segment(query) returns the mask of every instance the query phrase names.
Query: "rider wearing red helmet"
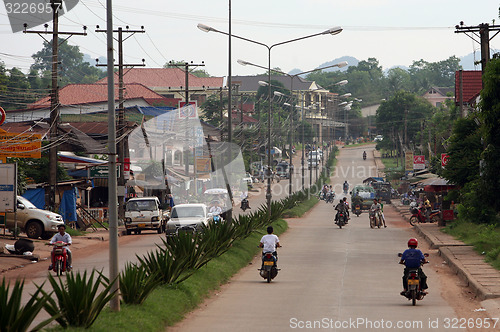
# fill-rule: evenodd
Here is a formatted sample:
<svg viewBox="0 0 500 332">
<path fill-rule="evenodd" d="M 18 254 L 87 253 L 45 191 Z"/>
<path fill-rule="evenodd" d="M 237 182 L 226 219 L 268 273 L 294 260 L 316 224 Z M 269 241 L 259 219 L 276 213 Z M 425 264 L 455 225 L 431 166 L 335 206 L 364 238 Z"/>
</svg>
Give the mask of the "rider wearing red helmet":
<svg viewBox="0 0 500 332">
<path fill-rule="evenodd" d="M 400 294 L 404 296 L 408 289 L 407 281 L 409 269 L 414 268 L 418 268 L 418 272 L 420 277 L 421 284 L 421 290 L 427 295 L 426 289 L 428 288 L 426 280 L 427 280 L 427 277 L 421 268 L 421 266 L 426 260 L 424 254 L 418 249 L 416 249 L 418 245 L 418 240 L 414 238 L 408 239 L 408 245 L 409 249 L 405 250 L 402 255 L 400 263 L 405 265 L 404 273 L 403 278 L 403 283 L 404 291 Z"/>
</svg>

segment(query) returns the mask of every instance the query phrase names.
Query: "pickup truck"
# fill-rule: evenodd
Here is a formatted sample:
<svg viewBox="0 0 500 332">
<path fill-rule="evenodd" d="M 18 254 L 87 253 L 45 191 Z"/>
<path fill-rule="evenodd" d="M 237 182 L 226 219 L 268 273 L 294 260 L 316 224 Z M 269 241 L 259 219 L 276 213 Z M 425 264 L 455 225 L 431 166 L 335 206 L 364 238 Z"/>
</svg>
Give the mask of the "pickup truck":
<svg viewBox="0 0 500 332">
<path fill-rule="evenodd" d="M 21 196 L 17 196 L 17 209 L 16 213 L 12 212 L 6 212 L 6 228 L 14 231 L 16 220 L 17 222 L 17 226 L 21 231 L 26 233 L 29 238 L 36 239 L 40 237 L 43 239 L 50 239 L 57 231 L 58 225 L 64 224 L 63 217 L 59 214 L 50 211 L 38 209 L 36 206 L 27 199 Z"/>
<path fill-rule="evenodd" d="M 141 234 L 141 230 L 156 230 L 158 234 L 160 234 L 165 231 L 166 223 L 166 217 L 162 211 L 159 199 L 156 196 L 150 197 L 132 198 L 127 201 L 125 211 L 125 226 L 127 235 L 131 235 L 132 231 L 136 234 Z"/>
<path fill-rule="evenodd" d="M 373 203 L 373 199 L 376 198 L 376 194 L 374 188 L 370 186 L 356 185 L 350 193 L 351 195 L 351 204 L 352 210 L 354 213 L 355 205 L 359 204 L 362 210 L 366 210 L 370 209 L 370 208 Z"/>
</svg>

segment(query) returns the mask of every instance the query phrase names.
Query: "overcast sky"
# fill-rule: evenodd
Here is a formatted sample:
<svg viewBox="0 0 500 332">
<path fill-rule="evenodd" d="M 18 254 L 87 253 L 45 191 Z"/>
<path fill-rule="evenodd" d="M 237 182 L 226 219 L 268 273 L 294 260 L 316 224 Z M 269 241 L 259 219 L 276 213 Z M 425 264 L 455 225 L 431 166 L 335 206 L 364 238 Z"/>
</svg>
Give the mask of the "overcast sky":
<svg viewBox="0 0 500 332">
<path fill-rule="evenodd" d="M 498 19 L 500 0 L 422 0 L 418 1 L 394 0 L 257 0 L 249 1 L 232 0 L 232 33 L 250 39 L 270 45 L 317 33 L 339 25 L 345 30 L 337 35 L 319 36 L 278 46 L 272 50 L 271 67 L 278 67 L 287 72 L 296 68 L 305 71 L 342 56 L 353 56 L 360 60 L 376 57 L 384 69 L 399 65 L 408 66 L 415 60 L 423 59 L 429 62 L 444 60 L 453 55 L 460 57 L 473 52 L 480 58 L 479 45 L 462 33 L 456 34 L 454 26 L 461 21 L 470 26 L 496 21 L 500 23 Z M 125 62 L 137 63 L 144 57 L 147 67 L 160 67 L 170 60 L 182 60 L 197 63 L 204 61 L 206 71 L 214 76 L 226 76 L 228 71 L 228 38 L 220 33 L 204 33 L 196 27 L 199 22 L 227 32 L 228 24 L 229 0 L 144 0 L 140 1 L 122 0 L 113 2 L 114 25 L 138 30 L 143 24 L 147 33 L 133 35 L 124 44 Z M 60 18 L 60 31 L 82 31 L 83 24 L 89 27 L 89 36 L 74 36 L 69 39 L 70 44 L 80 46 L 81 51 L 95 57 L 106 56 L 106 34 L 94 32 L 97 24 L 104 30 L 106 26 L 106 0 L 81 0 L 74 9 Z M 5 7 L 0 7 L 0 58 L 8 68 L 16 66 L 26 72 L 32 62 L 31 55 L 42 48 L 42 38 L 36 34 L 12 33 Z M 261 69 L 241 66 L 235 60 L 241 59 L 267 67 L 267 48 L 241 40 L 233 39 L 232 55 L 233 75 L 248 75 L 262 73 Z M 500 49 L 500 35 L 491 41 L 491 48 Z M 31 29 L 39 30 L 44 28 L 40 26 Z"/>
</svg>

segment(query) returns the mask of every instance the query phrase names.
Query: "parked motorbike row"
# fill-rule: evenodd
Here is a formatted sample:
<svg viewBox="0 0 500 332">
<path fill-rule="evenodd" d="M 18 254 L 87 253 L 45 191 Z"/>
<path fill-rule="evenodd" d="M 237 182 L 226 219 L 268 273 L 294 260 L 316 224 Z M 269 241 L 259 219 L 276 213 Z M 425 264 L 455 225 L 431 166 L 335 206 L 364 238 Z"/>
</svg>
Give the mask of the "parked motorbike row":
<svg viewBox="0 0 500 332">
<path fill-rule="evenodd" d="M 427 220 L 426 214 L 426 210 L 424 206 L 417 207 L 417 203 L 413 201 L 410 205 L 410 211 L 412 215 L 409 220 L 409 223 L 413 226 L 418 223 L 434 222 L 438 223 L 441 219 L 441 214 L 440 210 L 430 210 L 428 219 Z"/>
</svg>

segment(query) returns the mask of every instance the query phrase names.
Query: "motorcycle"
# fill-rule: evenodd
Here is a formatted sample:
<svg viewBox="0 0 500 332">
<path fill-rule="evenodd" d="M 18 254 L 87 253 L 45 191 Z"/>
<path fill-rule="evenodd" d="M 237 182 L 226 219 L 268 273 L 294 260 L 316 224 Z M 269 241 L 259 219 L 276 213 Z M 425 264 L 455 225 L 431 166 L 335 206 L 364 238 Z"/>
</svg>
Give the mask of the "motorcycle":
<svg viewBox="0 0 500 332">
<path fill-rule="evenodd" d="M 412 301 L 412 305 L 415 306 L 417 300 L 422 300 L 426 294 L 421 288 L 420 281 L 420 276 L 418 272 L 419 268 L 408 268 L 407 283 L 407 292 L 400 293 L 408 299 Z M 398 257 L 402 257 L 402 253 L 398 253 Z M 428 258 L 429 254 L 426 253 L 423 255 Z M 429 262 L 426 261 L 421 264 L 425 264 Z M 400 264 L 404 264 L 401 261 Z"/>
<path fill-rule="evenodd" d="M 358 218 L 359 216 L 362 212 L 361 207 L 359 204 L 356 204 L 354 209 L 354 213 Z"/>
<path fill-rule="evenodd" d="M 367 156 L 365 151 L 363 154 L 363 160 L 366 160 Z"/>
<path fill-rule="evenodd" d="M 347 215 L 342 212 L 339 212 L 338 215 L 337 225 L 338 225 L 340 229 L 347 224 Z"/>
<path fill-rule="evenodd" d="M 425 215 L 425 208 L 423 207 L 418 208 L 412 203 L 410 206 L 410 210 L 412 214 L 412 215 L 409 220 L 409 223 L 413 226 L 418 223 L 426 223 L 427 219 Z M 431 210 L 431 212 L 429 216 L 429 221 L 431 222 L 435 222 L 439 223 L 441 219 L 440 212 L 440 210 Z"/>
<path fill-rule="evenodd" d="M 328 203 L 333 203 L 335 195 L 333 192 L 328 192 L 326 195 L 326 197 L 325 202 Z"/>
<path fill-rule="evenodd" d="M 52 260 L 53 264 L 52 265 L 52 270 L 57 273 L 55 274 L 58 276 L 62 275 L 63 272 L 66 272 L 67 268 L 67 253 L 66 248 L 63 247 L 67 245 L 68 244 L 62 241 L 58 241 L 54 243 L 54 246 L 52 251 L 52 255 L 53 259 Z"/>
<path fill-rule="evenodd" d="M 325 193 L 321 190 L 318 194 L 319 199 L 321 200 L 325 200 L 326 198 L 326 197 Z"/>
<path fill-rule="evenodd" d="M 381 227 L 383 223 L 382 220 L 382 216 L 381 216 L 379 211 L 376 211 L 372 209 L 370 209 L 369 214 L 370 224 L 370 228 L 378 227 L 379 228 Z"/>
<path fill-rule="evenodd" d="M 250 209 L 249 202 L 247 198 L 245 198 L 241 200 L 240 209 L 244 211 L 246 211 L 246 209 Z"/>
<path fill-rule="evenodd" d="M 278 272 L 280 269 L 277 268 L 277 257 L 271 252 L 265 252 L 262 256 L 262 265 L 260 269 L 259 268 L 260 274 L 260 276 L 265 279 L 266 279 L 267 283 L 270 283 L 272 279 L 273 279 L 277 276 Z"/>
</svg>

